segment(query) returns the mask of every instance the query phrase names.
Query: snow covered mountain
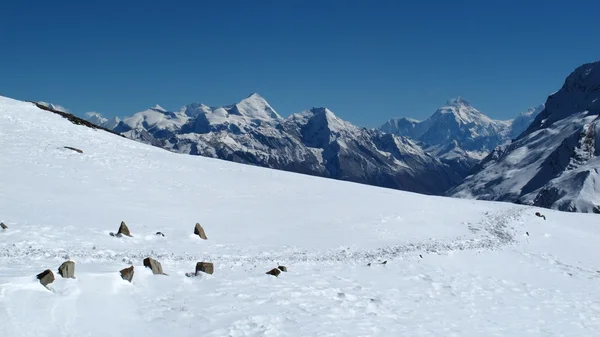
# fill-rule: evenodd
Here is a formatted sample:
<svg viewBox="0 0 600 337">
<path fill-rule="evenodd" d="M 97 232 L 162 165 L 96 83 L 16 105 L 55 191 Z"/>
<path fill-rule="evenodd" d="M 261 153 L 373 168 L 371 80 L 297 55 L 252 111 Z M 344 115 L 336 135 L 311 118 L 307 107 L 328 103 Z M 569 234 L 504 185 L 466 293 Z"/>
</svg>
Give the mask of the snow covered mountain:
<svg viewBox="0 0 600 337">
<path fill-rule="evenodd" d="M 492 150 L 507 139 L 511 129 L 511 121 L 500 121 L 491 119 L 472 106 L 469 102 L 460 97 L 449 101 L 426 120 L 418 121 L 406 118 L 393 119 L 385 123 L 380 129 L 385 132 L 408 137 L 417 141 L 422 144 L 426 151 L 452 167 L 462 176 L 466 176 L 469 170 Z"/>
<path fill-rule="evenodd" d="M 120 121 L 113 129 L 126 137 L 164 148 L 176 152 L 217 158 L 243 163 L 301 173 L 429 194 L 440 194 L 460 182 L 460 177 L 449 167 L 423 151 L 417 144 L 406 138 L 357 127 L 341 119 L 327 108 L 315 108 L 283 118 L 259 94 L 253 94 L 236 104 L 222 107 L 210 107 L 200 103 L 190 104 L 175 112 L 168 111 L 158 106 L 137 113 Z M 96 120 L 98 116 L 89 116 Z"/>
<path fill-rule="evenodd" d="M 0 97 L 0 221 L 7 229 L 0 229 L 0 322 L 2 337 L 86 336 L 90 337 L 285 336 L 303 337 L 326 336 L 409 336 L 520 337 L 597 336 L 600 329 L 600 277 L 598 264 L 600 233 L 597 215 L 558 212 L 530 206 L 430 196 L 327 179 L 196 156 L 180 155 L 86 126 L 77 119 L 37 108 L 34 104 Z M 157 259 L 166 275 L 157 275 L 143 264 L 145 258 Z M 67 261 L 74 263 L 74 278 L 64 278 L 56 271 Z M 133 236 L 114 237 L 108 234 L 117 230 L 123 220 Z M 321 109 L 296 118 L 335 118 Z M 194 270 L 198 262 L 213 262 L 212 274 Z M 54 280 L 45 286 L 35 276 L 47 270 Z M 192 233 L 197 222 L 206 230 L 206 241 Z M 333 119 L 327 133 L 347 132 Z M 277 278 L 265 273 L 278 266 L 288 267 Z M 132 279 L 126 280 L 119 271 L 133 268 Z M 305 135 L 320 134 L 318 128 L 308 128 Z M 316 137 L 314 142 L 327 142 L 327 137 Z M 536 217 L 534 212 L 543 212 L 546 218 Z M 81 153 L 63 147 L 77 147 Z"/>
<path fill-rule="evenodd" d="M 520 113 L 512 122 L 511 127 L 510 136 L 511 140 L 516 138 L 528 128 L 531 123 L 532 123 L 539 113 L 543 111 L 545 107 L 544 104 L 542 104 L 535 107 L 531 107 L 525 111 Z"/>
<path fill-rule="evenodd" d="M 560 90 L 548 97 L 544 110 L 538 115 L 530 126 L 512 143 L 497 148 L 475 168 L 473 173 L 463 183 L 447 193 L 452 196 L 492 200 L 510 201 L 567 211 L 589 212 L 600 213 L 600 146 L 596 145 L 600 143 L 600 61 L 580 66 L 568 76 Z"/>
</svg>

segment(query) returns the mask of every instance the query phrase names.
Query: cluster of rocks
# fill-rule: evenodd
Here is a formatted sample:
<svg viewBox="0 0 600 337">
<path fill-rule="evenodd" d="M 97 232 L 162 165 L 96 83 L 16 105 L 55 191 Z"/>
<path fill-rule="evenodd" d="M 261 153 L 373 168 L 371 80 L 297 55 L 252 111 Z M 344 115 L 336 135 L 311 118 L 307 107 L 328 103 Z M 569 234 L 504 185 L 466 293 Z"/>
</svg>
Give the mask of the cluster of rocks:
<svg viewBox="0 0 600 337">
<path fill-rule="evenodd" d="M 194 277 L 202 274 L 200 273 L 210 274 L 214 274 L 214 264 L 211 262 L 202 261 L 196 263 L 195 272 L 184 274 L 189 277 Z M 154 275 L 168 275 L 163 270 L 160 262 L 147 256 L 143 261 L 144 267 L 149 268 Z M 64 278 L 75 278 L 75 263 L 72 261 L 67 261 L 59 266 L 58 271 L 59 275 Z M 48 285 L 54 282 L 55 278 L 52 270 L 48 269 L 37 275 L 37 278 L 44 287 L 48 287 Z M 131 233 L 125 222 L 122 221 L 116 234 L 112 232 L 108 233 L 114 237 L 121 237 L 123 236 L 132 237 Z M 134 275 L 134 266 L 132 265 L 119 271 L 122 279 L 131 283 Z M 197 222 L 194 228 L 194 234 L 199 236 L 202 240 L 207 240 L 207 236 L 203 227 Z M 278 277 L 281 272 L 287 272 L 287 267 L 281 265 L 276 268 L 270 269 L 266 274 Z M 4 223 L 0 223 L 0 228 L 5 229 L 9 228 Z M 156 235 L 164 236 L 163 232 L 156 232 Z"/>
<path fill-rule="evenodd" d="M 58 273 L 61 277 L 66 278 L 75 278 L 75 263 L 72 261 L 66 261 L 60 265 L 58 269 Z M 44 287 L 48 287 L 48 285 L 55 281 L 55 277 L 53 273 L 49 268 L 36 276 L 39 281 Z"/>
<path fill-rule="evenodd" d="M 109 235 L 115 237 L 121 237 L 123 236 L 132 237 L 131 233 L 128 227 L 124 221 L 122 221 L 116 234 L 114 232 L 110 232 Z M 196 223 L 194 229 L 194 234 L 199 236 L 202 240 L 207 240 L 207 236 L 203 227 L 198 223 Z M 154 234 L 164 237 L 166 235 L 165 234 L 159 231 Z"/>
</svg>

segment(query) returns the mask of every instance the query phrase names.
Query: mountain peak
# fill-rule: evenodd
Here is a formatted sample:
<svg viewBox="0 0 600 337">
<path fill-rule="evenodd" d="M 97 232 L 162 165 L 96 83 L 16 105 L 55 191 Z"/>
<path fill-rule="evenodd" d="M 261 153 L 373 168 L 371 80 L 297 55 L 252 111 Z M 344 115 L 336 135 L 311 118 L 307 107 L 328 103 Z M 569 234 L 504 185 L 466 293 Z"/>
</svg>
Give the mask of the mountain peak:
<svg viewBox="0 0 600 337">
<path fill-rule="evenodd" d="M 465 106 L 472 107 L 471 103 L 460 96 L 457 97 L 452 99 L 451 99 L 446 102 L 446 105 L 451 106 Z"/>
<path fill-rule="evenodd" d="M 151 108 L 151 109 L 162 112 L 164 112 L 168 111 L 159 105 L 157 103 L 155 106 Z"/>
<path fill-rule="evenodd" d="M 253 93 L 235 105 L 236 110 L 239 114 L 250 118 L 267 120 L 274 119 L 280 119 L 281 117 L 269 104 L 263 97 L 256 93 Z"/>
</svg>

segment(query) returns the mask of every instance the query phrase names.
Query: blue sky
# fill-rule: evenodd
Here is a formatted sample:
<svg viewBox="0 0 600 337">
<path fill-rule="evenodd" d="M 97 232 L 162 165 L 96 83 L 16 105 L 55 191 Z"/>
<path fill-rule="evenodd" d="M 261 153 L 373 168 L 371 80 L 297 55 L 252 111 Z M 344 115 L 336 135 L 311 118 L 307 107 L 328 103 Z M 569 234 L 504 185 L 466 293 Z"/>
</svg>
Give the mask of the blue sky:
<svg viewBox="0 0 600 337">
<path fill-rule="evenodd" d="M 194 101 L 214 105 L 232 104 L 253 92 L 261 94 L 284 116 L 315 106 L 327 106 L 342 118 L 362 126 L 377 126 L 393 116 L 427 117 L 448 99 L 460 95 L 493 118 L 508 119 L 530 106 L 543 103 L 549 94 L 559 89 L 567 75 L 580 64 L 600 59 L 600 28 L 597 24 L 600 1 L 549 2 L 545 1 L 291 1 L 71 1 L 14 1 L 3 3 L 0 15 L 0 95 L 26 100 L 42 100 L 64 105 L 77 114 L 95 110 L 107 116 L 131 114 L 157 104 L 172 110 Z"/>
</svg>

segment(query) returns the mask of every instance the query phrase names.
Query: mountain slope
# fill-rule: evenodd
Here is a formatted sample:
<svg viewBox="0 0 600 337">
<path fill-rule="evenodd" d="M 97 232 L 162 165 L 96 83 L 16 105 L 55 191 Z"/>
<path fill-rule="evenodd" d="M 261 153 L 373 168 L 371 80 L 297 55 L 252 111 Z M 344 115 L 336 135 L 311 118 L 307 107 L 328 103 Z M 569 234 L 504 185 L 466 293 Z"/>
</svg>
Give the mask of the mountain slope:
<svg viewBox="0 0 600 337">
<path fill-rule="evenodd" d="M 474 172 L 459 186 L 449 191 L 449 195 L 490 200 L 502 200 L 530 204 L 567 211 L 589 212 L 600 213 L 600 150 L 596 144 L 600 141 L 599 125 L 600 103 L 600 63 L 596 62 L 580 66 L 568 76 L 560 90 L 548 98 L 544 109 L 524 132 L 510 145 L 499 148 L 481 163 Z"/>
<path fill-rule="evenodd" d="M 181 153 L 204 156 L 289 171 L 429 194 L 440 194 L 460 181 L 460 177 L 450 168 L 425 152 L 415 143 L 401 137 L 385 134 L 379 131 L 359 128 L 341 119 L 327 108 L 314 108 L 283 119 L 259 94 L 253 94 L 236 104 L 223 107 L 212 107 L 199 103 L 187 105 L 177 112 L 170 112 L 160 108 L 154 108 L 139 112 L 121 121 L 113 130 L 130 138 Z"/>
<path fill-rule="evenodd" d="M 415 336 L 595 336 L 600 327 L 598 256 L 600 235 L 596 216 L 558 212 L 520 205 L 435 197 L 307 176 L 196 156 L 184 156 L 81 125 L 30 104 L 0 97 L 0 218 L 9 228 L 0 232 L 0 316 L 3 336 L 175 337 L 192 336 Z M 59 277 L 57 267 L 67 260 L 75 261 L 75 279 Z M 199 261 L 214 262 L 214 273 L 188 277 Z M 155 275 L 142 264 L 147 256 L 159 261 L 166 275 Z M 36 278 L 37 274 L 49 268 L 57 278 L 45 289 Z M 130 227 L 132 237 L 111 237 L 123 220 Z M 209 240 L 202 240 L 192 232 L 197 221 L 205 228 Z M 119 270 L 134 266 L 133 282 L 122 280 Z M 281 264 L 289 270 L 276 277 L 264 273 Z M 79 154 L 62 146 L 73 146 L 84 150 Z M 548 219 L 536 218 L 535 211 L 542 211 Z"/>
</svg>

